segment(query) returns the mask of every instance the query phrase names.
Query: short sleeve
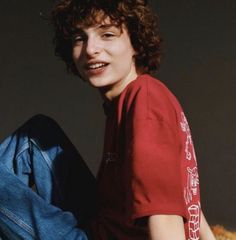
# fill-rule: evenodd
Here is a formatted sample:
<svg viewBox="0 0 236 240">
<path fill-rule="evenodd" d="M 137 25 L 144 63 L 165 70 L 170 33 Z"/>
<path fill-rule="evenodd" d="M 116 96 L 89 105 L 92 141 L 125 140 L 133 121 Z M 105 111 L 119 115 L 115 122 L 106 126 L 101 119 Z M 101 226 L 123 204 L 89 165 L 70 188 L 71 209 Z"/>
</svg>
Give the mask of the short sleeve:
<svg viewBox="0 0 236 240">
<path fill-rule="evenodd" d="M 126 196 L 127 194 L 126 205 L 129 216 L 133 219 L 159 214 L 168 214 L 179 215 L 186 218 L 186 206 L 184 200 L 181 161 L 179 150 L 179 142 L 177 133 L 162 119 L 138 119 L 131 122 L 127 122 L 126 131 L 126 147 L 125 168 Z"/>
</svg>

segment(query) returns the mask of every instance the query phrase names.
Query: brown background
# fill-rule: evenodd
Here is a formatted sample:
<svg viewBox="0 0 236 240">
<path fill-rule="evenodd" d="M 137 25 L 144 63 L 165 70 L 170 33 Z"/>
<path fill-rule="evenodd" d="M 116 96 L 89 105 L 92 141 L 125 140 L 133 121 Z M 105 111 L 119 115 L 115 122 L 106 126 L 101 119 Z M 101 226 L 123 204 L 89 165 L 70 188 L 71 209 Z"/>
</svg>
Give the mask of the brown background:
<svg viewBox="0 0 236 240">
<path fill-rule="evenodd" d="M 235 107 L 236 97 L 235 93 L 236 85 L 235 79 L 236 75 L 235 65 L 236 61 L 236 2 L 232 0 L 221 1 L 201 0 L 196 1 L 190 0 L 169 1 L 165 0 L 152 1 L 153 9 L 159 13 L 161 21 L 161 30 L 165 43 L 165 55 L 160 73 L 158 77 L 168 85 L 183 105 L 191 127 L 199 164 L 201 185 L 202 205 L 210 224 L 223 224 L 227 227 L 236 229 L 236 183 L 235 179 L 236 163 L 236 116 Z M 38 113 L 43 113 L 56 119 L 77 147 L 94 173 L 96 173 L 100 161 L 103 138 L 104 116 L 102 111 L 101 100 L 97 91 L 75 77 L 67 75 L 63 63 L 54 57 L 51 41 L 52 34 L 50 24 L 40 16 L 47 14 L 53 1 L 35 1 L 1 0 L 0 7 L 0 110 L 0 140 L 5 137 L 31 116 Z"/>
</svg>

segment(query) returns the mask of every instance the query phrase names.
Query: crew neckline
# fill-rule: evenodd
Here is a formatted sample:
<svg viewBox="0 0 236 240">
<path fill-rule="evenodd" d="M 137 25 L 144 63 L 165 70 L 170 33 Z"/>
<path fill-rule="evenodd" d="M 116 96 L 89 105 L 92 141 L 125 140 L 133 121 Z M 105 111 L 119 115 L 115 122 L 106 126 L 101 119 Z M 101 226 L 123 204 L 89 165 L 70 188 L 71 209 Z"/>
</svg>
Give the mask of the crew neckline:
<svg viewBox="0 0 236 240">
<path fill-rule="evenodd" d="M 141 74 L 137 76 L 133 81 L 129 82 L 126 86 L 122 91 L 121 93 L 111 100 L 107 100 L 109 99 L 103 101 L 103 107 L 105 115 L 107 116 L 111 115 L 112 112 L 113 114 L 116 105 L 122 94 L 123 93 L 126 91 L 127 91 L 127 89 L 145 76 L 149 74 Z"/>
</svg>

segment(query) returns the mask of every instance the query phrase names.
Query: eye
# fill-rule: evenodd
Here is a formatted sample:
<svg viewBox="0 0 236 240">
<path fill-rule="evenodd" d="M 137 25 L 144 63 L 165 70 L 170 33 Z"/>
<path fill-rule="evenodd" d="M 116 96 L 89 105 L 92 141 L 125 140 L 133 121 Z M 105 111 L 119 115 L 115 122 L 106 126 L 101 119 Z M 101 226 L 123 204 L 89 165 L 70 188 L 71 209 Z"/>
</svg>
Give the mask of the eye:
<svg viewBox="0 0 236 240">
<path fill-rule="evenodd" d="M 78 44 L 84 41 L 85 37 L 84 39 L 84 36 L 80 35 L 77 35 L 73 37 L 72 42 L 74 45 L 77 44 Z"/>
<path fill-rule="evenodd" d="M 116 35 L 114 33 L 108 32 L 106 32 L 102 34 L 102 37 L 105 39 L 110 39 L 115 37 Z"/>
</svg>

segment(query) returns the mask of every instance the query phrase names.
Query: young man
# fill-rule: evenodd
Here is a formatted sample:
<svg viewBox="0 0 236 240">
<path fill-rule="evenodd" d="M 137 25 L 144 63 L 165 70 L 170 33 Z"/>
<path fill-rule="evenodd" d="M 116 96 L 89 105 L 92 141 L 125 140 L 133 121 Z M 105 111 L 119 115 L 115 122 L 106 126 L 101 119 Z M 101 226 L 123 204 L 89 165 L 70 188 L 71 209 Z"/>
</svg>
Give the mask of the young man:
<svg viewBox="0 0 236 240">
<path fill-rule="evenodd" d="M 103 157 L 96 183 L 97 199 L 94 195 L 94 180 L 89 171 L 70 142 L 54 122 L 43 116 L 33 118 L 0 145 L 0 173 L 1 178 L 0 189 L 3 194 L 0 198 L 0 229 L 4 235 L 11 239 L 67 239 L 136 240 L 140 239 L 163 240 L 171 239 L 180 240 L 188 239 L 195 240 L 210 240 L 214 239 L 209 227 L 201 211 L 197 164 L 188 123 L 179 103 L 169 90 L 159 81 L 148 75 L 158 69 L 160 60 L 160 38 L 156 28 L 155 18 L 144 0 L 61 0 L 55 6 L 52 12 L 52 19 L 55 29 L 55 51 L 66 63 L 68 69 L 99 90 L 104 100 L 104 109 L 107 116 Z M 36 193 L 30 188 L 33 183 Z"/>
</svg>

